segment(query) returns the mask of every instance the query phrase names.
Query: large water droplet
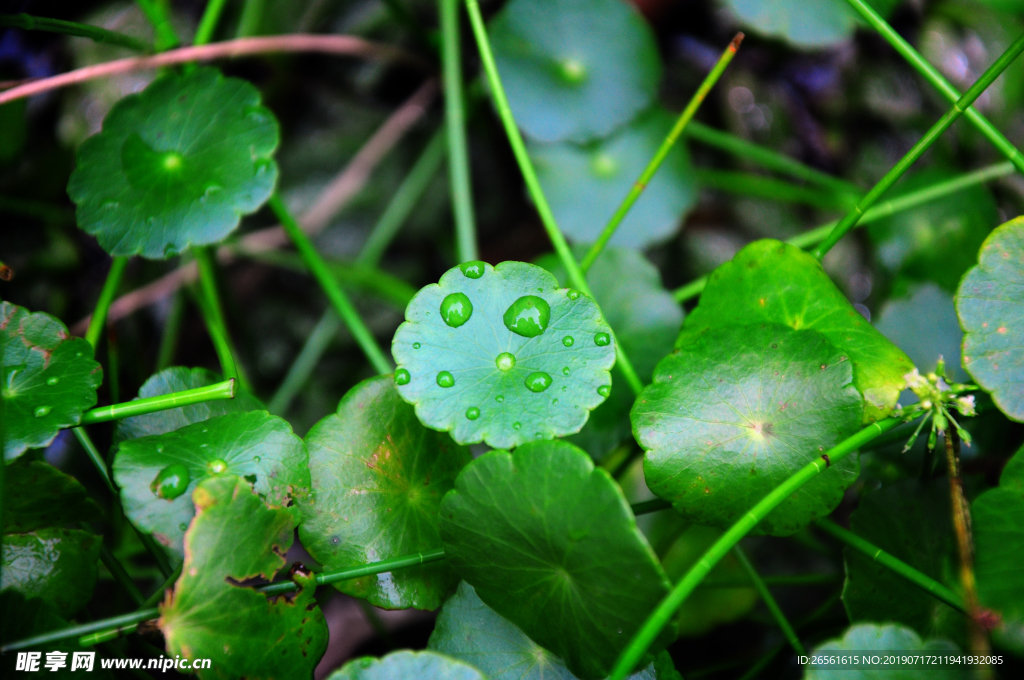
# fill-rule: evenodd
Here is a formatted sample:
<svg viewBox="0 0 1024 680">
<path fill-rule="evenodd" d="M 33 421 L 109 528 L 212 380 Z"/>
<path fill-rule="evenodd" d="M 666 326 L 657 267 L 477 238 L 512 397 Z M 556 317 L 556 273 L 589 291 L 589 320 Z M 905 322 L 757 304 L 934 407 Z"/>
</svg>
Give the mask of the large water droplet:
<svg viewBox="0 0 1024 680">
<path fill-rule="evenodd" d="M 527 376 L 525 383 L 526 387 L 533 392 L 538 393 L 545 391 L 552 384 L 552 379 L 550 375 L 544 372 L 534 372 Z"/>
<path fill-rule="evenodd" d="M 189 485 L 190 479 L 188 468 L 181 464 L 171 464 L 161 470 L 150 484 L 151 491 L 161 499 L 171 500 L 183 494 Z"/>
<path fill-rule="evenodd" d="M 597 388 L 597 392 L 603 397 L 607 397 L 610 395 L 611 387 L 610 385 L 602 385 Z"/>
<path fill-rule="evenodd" d="M 504 372 L 512 369 L 516 363 L 516 359 L 514 355 L 508 352 L 501 352 L 496 358 L 495 363 L 498 369 Z"/>
<path fill-rule="evenodd" d="M 562 343 L 565 347 L 569 347 L 573 346 L 574 342 L 574 338 L 568 335 L 563 337 Z"/>
<path fill-rule="evenodd" d="M 610 344 L 610 334 L 601 332 L 596 334 L 595 335 L 594 340 L 596 345 L 601 346 L 606 346 Z"/>
<path fill-rule="evenodd" d="M 447 371 L 442 371 L 437 374 L 436 381 L 437 385 L 443 388 L 449 388 L 455 385 L 455 380 L 452 374 Z"/>
<path fill-rule="evenodd" d="M 58 384 L 59 380 L 57 377 L 52 377 L 47 380 L 47 385 L 53 386 Z"/>
<path fill-rule="evenodd" d="M 502 395 L 498 395 L 494 398 L 497 403 L 501 403 L 504 401 L 504 397 Z"/>
<path fill-rule="evenodd" d="M 213 459 L 207 464 L 207 468 L 210 472 L 214 474 L 218 474 L 222 473 L 226 471 L 228 466 L 224 460 L 220 459 Z"/>
<path fill-rule="evenodd" d="M 416 349 L 420 349 L 421 347 L 421 343 L 417 342 L 413 343 L 413 348 Z"/>
<path fill-rule="evenodd" d="M 409 371 L 403 368 L 399 368 L 395 371 L 394 378 L 396 385 L 405 385 L 410 382 L 411 378 Z"/>
<path fill-rule="evenodd" d="M 485 271 L 485 263 L 481 261 L 470 261 L 459 265 L 461 271 L 467 278 L 478 279 L 484 275 Z"/>
<path fill-rule="evenodd" d="M 440 312 L 445 323 L 449 326 L 455 328 L 459 327 L 467 322 L 471 317 L 473 310 L 472 304 L 468 297 L 462 293 L 452 293 L 445 297 L 440 306 Z"/>
<path fill-rule="evenodd" d="M 521 336 L 530 338 L 538 336 L 546 330 L 550 319 L 550 306 L 545 300 L 537 296 L 527 295 L 519 298 L 507 309 L 503 316 L 504 323 L 509 330 Z"/>
<path fill-rule="evenodd" d="M 480 416 L 480 409 L 476 407 L 469 407 L 466 412 L 466 418 L 470 420 L 477 420 Z"/>
<path fill-rule="evenodd" d="M 37 407 L 34 411 L 34 417 L 41 418 L 45 416 L 50 413 L 52 407 L 47 405 Z"/>
</svg>

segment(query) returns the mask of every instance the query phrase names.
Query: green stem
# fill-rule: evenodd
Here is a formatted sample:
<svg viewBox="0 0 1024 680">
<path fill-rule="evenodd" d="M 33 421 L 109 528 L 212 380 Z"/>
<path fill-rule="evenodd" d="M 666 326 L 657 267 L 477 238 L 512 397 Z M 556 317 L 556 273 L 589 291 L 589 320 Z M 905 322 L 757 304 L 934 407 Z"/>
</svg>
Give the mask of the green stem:
<svg viewBox="0 0 1024 680">
<path fill-rule="evenodd" d="M 153 27 L 156 35 L 155 47 L 157 51 L 163 51 L 178 46 L 180 41 L 170 21 L 169 11 L 165 0 L 135 0 Z"/>
<path fill-rule="evenodd" d="M 592 266 L 632 207 L 646 188 L 657 171 L 698 109 L 733 59 L 744 37 L 744 33 L 738 33 L 720 56 L 718 60 L 694 94 L 653 157 L 633 185 L 625 198 L 613 214 L 596 241 L 592 245 L 579 264 L 584 274 Z"/>
<path fill-rule="evenodd" d="M 671 503 L 659 498 L 654 499 L 638 503 L 631 506 L 634 516 L 639 516 L 672 508 Z"/>
<path fill-rule="evenodd" d="M 566 271 L 572 286 L 593 298 L 590 288 L 564 237 L 559 228 L 544 194 L 520 133 L 516 125 L 495 61 L 479 6 L 478 0 L 465 0 L 471 24 L 494 104 L 529 193 L 543 225 L 558 257 Z M 616 339 L 617 365 L 635 394 L 639 394 L 643 386 L 632 365 L 621 346 Z"/>
<path fill-rule="evenodd" d="M 178 567 L 171 573 L 153 594 L 139 605 L 142 608 L 150 608 L 156 606 L 164 597 L 166 590 L 172 588 L 177 580 L 180 576 L 182 571 L 183 563 L 179 563 Z"/>
<path fill-rule="evenodd" d="M 867 209 L 890 188 L 963 113 L 1019 55 L 1024 49 L 1024 35 L 1022 35 L 1000 56 L 954 105 L 914 146 L 860 201 L 836 226 L 825 240 L 813 253 L 820 260 L 848 231 L 854 227 Z"/>
<path fill-rule="evenodd" d="M 888 418 L 874 423 L 836 445 L 820 456 L 814 459 L 775 488 L 736 522 L 708 549 L 697 563 L 692 567 L 648 618 L 618 660 L 608 680 L 623 680 L 637 664 L 681 605 L 715 565 L 745 536 L 776 507 L 817 475 L 873 439 L 903 422 L 902 418 Z"/>
<path fill-rule="evenodd" d="M 135 400 L 92 409 L 83 414 L 80 425 L 88 425 L 131 417 L 209 401 L 233 399 L 236 392 L 235 379 L 228 380 L 211 385 L 173 393 Z M 81 428 L 75 428 L 76 432 Z"/>
<path fill-rule="evenodd" d="M 361 577 L 383 573 L 398 569 L 444 560 L 444 552 L 441 548 L 433 550 L 389 559 L 357 567 L 323 572 L 316 575 L 316 585 L 325 585 Z M 297 589 L 297 585 L 292 581 L 284 581 L 263 586 L 257 589 L 267 595 L 274 595 L 291 592 Z"/>
<path fill-rule="evenodd" d="M 985 167 L 949 180 L 943 181 L 874 206 L 868 210 L 857 224 L 858 227 L 920 206 L 940 198 L 986 182 L 1013 174 L 1015 168 L 1009 161 Z M 787 240 L 791 244 L 804 249 L 817 245 L 823 241 L 839 222 L 836 220 Z M 684 302 L 699 295 L 703 290 L 707 282 L 707 276 L 703 276 L 673 291 L 673 296 L 679 302 Z"/>
<path fill-rule="evenodd" d="M 283 416 L 294 398 L 306 383 L 312 374 L 331 341 L 341 328 L 341 322 L 333 308 L 328 308 L 324 313 L 310 334 L 266 408 L 270 413 Z"/>
<path fill-rule="evenodd" d="M 848 530 L 825 518 L 815 521 L 816 526 L 843 543 L 868 557 L 949 606 L 966 615 L 967 611 L 959 596 L 953 591 L 942 584 Z"/>
<path fill-rule="evenodd" d="M 743 196 L 747 196 L 775 201 L 807 205 L 826 210 L 848 210 L 851 206 L 850 194 L 840 194 L 815 188 L 795 185 L 787 181 L 756 174 L 743 172 L 700 168 L 696 170 L 696 176 L 699 183 L 704 187 Z"/>
<path fill-rule="evenodd" d="M 117 631 L 124 633 L 129 626 L 133 631 L 138 623 L 159 617 L 159 609 L 155 608 L 141 609 L 131 613 L 84 624 L 73 626 L 26 638 L 8 644 L 0 648 L 0 652 L 6 653 L 10 651 L 46 645 L 68 639 L 87 635 L 91 633 Z M 106 640 L 98 640 L 93 643 Z"/>
<path fill-rule="evenodd" d="M 855 185 L 808 166 L 792 158 L 729 133 L 712 128 L 697 121 L 691 121 L 684 132 L 689 138 L 759 164 L 765 169 L 785 174 L 832 191 L 839 195 L 859 196 L 861 192 Z"/>
<path fill-rule="evenodd" d="M 172 365 L 175 356 L 185 308 L 183 295 L 179 291 L 173 295 L 170 309 L 165 320 L 157 357 L 156 370 L 158 372 Z"/>
<path fill-rule="evenodd" d="M 110 550 L 105 544 L 101 544 L 100 559 L 112 576 L 122 587 L 125 590 L 136 605 L 142 605 L 144 598 L 142 594 L 127 572 Z"/>
<path fill-rule="evenodd" d="M 843 581 L 843 576 L 839 574 L 806 574 L 806 575 L 763 577 L 762 581 L 769 587 L 813 586 L 838 583 Z M 736 578 L 709 578 L 702 581 L 701 588 L 745 588 L 749 586 L 749 581 Z"/>
<path fill-rule="evenodd" d="M 213 256 L 209 247 L 198 247 L 193 249 L 194 257 L 198 267 L 200 290 L 200 308 L 225 378 L 238 378 L 243 388 L 248 389 L 248 385 L 237 363 L 223 313 L 217 288 Z"/>
<path fill-rule="evenodd" d="M 209 0 L 202 16 L 193 41 L 193 45 L 197 46 L 206 44 L 210 42 L 212 38 L 223 11 L 226 5 L 226 0 Z"/>
<path fill-rule="evenodd" d="M 955 102 L 962 96 L 950 82 L 906 41 L 864 0 L 848 0 L 849 4 L 876 30 L 881 34 L 898 53 L 902 56 L 951 103 Z M 1024 156 L 996 127 L 974 108 L 970 106 L 965 112 L 965 116 L 1019 171 L 1024 172 Z"/>
<path fill-rule="evenodd" d="M 459 0 L 438 0 L 442 37 L 443 78 L 449 163 L 449 173 L 457 239 L 457 252 L 460 263 L 478 259 L 475 218 L 473 208 L 468 145 L 465 126 L 466 120 L 462 76 L 462 64 L 460 51 L 459 18 Z"/>
<path fill-rule="evenodd" d="M 260 28 L 264 11 L 266 4 L 266 0 L 245 0 L 244 6 L 236 32 L 236 38 L 240 38 L 253 36 L 257 34 Z"/>
<path fill-rule="evenodd" d="M 107 331 L 107 378 L 109 397 L 115 403 L 120 401 L 120 360 L 119 351 L 116 333 L 112 328 Z"/>
<path fill-rule="evenodd" d="M 124 272 L 129 260 L 127 256 L 120 256 L 113 259 L 105 282 L 90 321 L 85 337 L 95 351 L 97 347 L 106 323 L 107 314 L 120 285 Z"/>
<path fill-rule="evenodd" d="M 734 554 L 762 599 L 774 619 L 788 641 L 798 655 L 806 655 L 806 649 L 802 643 L 765 583 L 740 546 L 736 543 L 733 547 Z"/>
<path fill-rule="evenodd" d="M 95 42 L 116 45 L 140 52 L 150 52 L 150 47 L 144 42 L 125 34 L 86 24 L 20 13 L 21 14 L 0 14 L 0 28 L 17 28 L 27 30 L 35 30 L 88 38 Z"/>
<path fill-rule="evenodd" d="M 392 373 L 393 367 L 390 361 L 384 354 L 369 330 L 309 238 L 303 231 L 276 193 L 269 199 L 268 204 L 281 222 L 285 231 L 293 242 L 306 265 L 330 300 L 336 311 L 374 367 L 381 374 Z"/>
</svg>

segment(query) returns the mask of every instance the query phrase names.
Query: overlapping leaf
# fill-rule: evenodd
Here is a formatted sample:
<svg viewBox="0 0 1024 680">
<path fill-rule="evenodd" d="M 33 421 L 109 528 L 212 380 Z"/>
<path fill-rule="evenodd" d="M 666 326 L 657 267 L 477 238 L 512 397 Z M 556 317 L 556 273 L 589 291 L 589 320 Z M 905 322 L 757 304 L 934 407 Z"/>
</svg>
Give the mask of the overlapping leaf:
<svg viewBox="0 0 1024 680">
<path fill-rule="evenodd" d="M 844 1 L 832 2 L 818 2 L 811 8 L 799 0 L 725 0 L 726 4 L 744 27 L 764 34 L 784 38 L 794 45 L 811 48 L 825 47 L 849 38 L 858 23 L 857 14 Z M 882 14 L 888 14 L 897 4 L 897 0 L 866 0 Z"/>
<path fill-rule="evenodd" d="M 841 639 L 827 641 L 813 650 L 809 655 L 828 658 L 842 657 L 846 652 L 857 652 L 858 659 L 866 653 L 876 652 L 880 655 L 897 653 L 935 655 L 955 654 L 960 650 L 949 641 L 938 639 L 922 639 L 911 629 L 895 624 L 880 625 L 872 624 L 861 624 L 849 627 Z M 936 665 L 918 666 L 890 665 L 859 667 L 828 665 L 824 664 L 806 666 L 805 680 L 963 680 L 968 677 L 969 668 L 961 665 Z"/>
<path fill-rule="evenodd" d="M 859 428 L 863 400 L 852 385 L 850 361 L 819 332 L 795 330 L 775 324 L 711 328 L 692 336 L 656 367 L 653 384 L 644 389 L 630 413 L 637 440 L 646 450 L 644 469 L 647 484 L 654 493 L 671 502 L 684 518 L 699 524 L 729 526 L 784 480 Z M 794 533 L 817 517 L 827 515 L 841 500 L 845 489 L 856 479 L 859 467 L 856 457 L 847 457 L 788 497 L 758 527 L 775 536 Z"/>
<path fill-rule="evenodd" d="M 400 399 L 390 376 L 380 376 L 359 383 L 341 400 L 336 414 L 329 415 L 312 428 L 306 437 L 313 494 L 301 504 L 304 517 L 299 532 L 303 545 L 324 569 L 336 570 L 439 548 L 438 511 L 442 495 L 453 487 L 456 474 L 472 459 L 468 450 L 455 444 L 447 434 L 430 431 L 417 421 L 413 408 Z M 380 607 L 436 609 L 459 580 L 444 562 L 340 582 L 335 587 Z"/>
<path fill-rule="evenodd" d="M 6 466 L 4 487 L 17 490 L 17 493 L 5 494 L 3 513 L 4 532 L 29 532 L 40 528 L 66 525 L 99 519 L 101 515 L 100 507 L 89 498 L 85 489 L 77 480 L 45 462 L 22 458 Z"/>
<path fill-rule="evenodd" d="M 121 490 L 121 501 L 126 515 L 141 530 L 151 533 L 162 543 L 179 554 L 182 550 L 182 538 L 194 514 L 191 496 L 194 489 L 205 478 L 226 473 L 243 477 L 268 504 L 282 507 L 309 490 L 308 459 L 303 441 L 293 433 L 287 422 L 264 411 L 230 413 L 192 424 L 167 433 L 126 440 L 119 444 L 113 465 L 114 478 Z"/>
<path fill-rule="evenodd" d="M 581 430 L 591 410 L 605 400 L 611 389 L 610 369 L 616 357 L 611 331 L 593 300 L 575 290 L 558 288 L 557 279 L 542 268 L 521 262 L 505 262 L 494 267 L 481 262 L 469 262 L 447 271 L 438 282 L 421 289 L 406 310 L 406 319 L 394 336 L 392 351 L 398 366 L 394 378 L 403 399 L 415 406 L 418 419 L 430 428 L 449 431 L 459 444 L 483 442 L 495 447 L 511 447 L 533 440 L 567 435 Z"/>
<path fill-rule="evenodd" d="M 903 350 L 923 374 L 934 370 L 940 357 L 944 358 L 946 376 L 961 383 L 969 378 L 961 366 L 960 348 L 963 337 L 952 296 L 934 283 L 925 283 L 910 288 L 906 296 L 888 299 L 874 320 L 874 326 L 891 341 Z"/>
<path fill-rule="evenodd" d="M 203 66 L 185 75 L 170 74 L 157 79 L 141 93 L 122 98 L 105 118 L 102 131 L 85 141 L 79 149 L 76 167 L 68 182 L 68 194 L 77 205 L 76 219 L 81 228 L 98 239 L 100 245 L 112 255 L 139 255 L 155 259 L 170 257 L 193 245 L 205 245 L 219 242 L 238 226 L 241 216 L 257 210 L 273 191 L 278 170 L 272 156 L 280 138 L 277 123 L 269 110 L 261 106 L 259 91 L 247 81 L 223 77 L 217 70 Z"/>
<path fill-rule="evenodd" d="M 661 64 L 654 35 L 638 11 L 622 0 L 513 0 L 491 21 L 490 32 L 497 66 L 506 89 L 516 121 L 528 136 L 543 142 L 570 140 L 581 142 L 605 136 L 646 108 L 656 95 L 661 73 Z"/>
<path fill-rule="evenodd" d="M 532 144 L 529 149 L 542 187 L 561 230 L 573 242 L 590 243 L 595 241 L 616 209 L 627 195 L 673 125 L 672 117 L 660 107 L 656 107 L 611 136 L 584 147 L 569 142 L 558 144 Z M 633 248 L 642 248 L 671 237 L 679 227 L 685 214 L 695 203 L 697 196 L 697 182 L 684 145 L 677 144 L 611 239 L 612 244 Z"/>
<path fill-rule="evenodd" d="M 979 263 L 964 276 L 956 296 L 957 311 L 965 334 L 963 344 L 963 365 L 976 382 L 990 393 L 999 409 L 1013 420 L 1024 421 L 1024 314 L 1024 216 L 999 226 L 986 240 L 979 253 Z"/>
<path fill-rule="evenodd" d="M 595 469 L 589 457 L 570 443 L 549 441 L 524 444 L 512 453 L 494 450 L 471 462 L 456 479 L 456 488 L 445 496 L 441 506 L 441 535 L 448 563 L 465 581 L 472 584 L 481 600 L 545 648 L 562 658 L 571 673 L 588 680 L 604 677 L 653 608 L 667 593 L 669 584 L 649 545 L 643 538 L 620 490 L 604 470 Z"/>
<path fill-rule="evenodd" d="M 816 259 L 793 246 L 772 240 L 761 240 L 746 246 L 730 261 L 720 266 L 711 275 L 697 307 L 688 317 L 676 345 L 682 348 L 705 329 L 762 322 L 783 324 L 798 330 L 810 329 L 821 333 L 852 361 L 854 384 L 864 397 L 864 419 L 867 423 L 889 414 L 905 384 L 904 375 L 914 368 L 905 354 L 871 326 L 847 300 L 831 281 Z"/>
<path fill-rule="evenodd" d="M 0 302 L 0 358 L 2 371 L 0 386 L 5 404 L 4 459 L 10 460 L 19 456 L 27 449 L 47 446 L 61 429 L 80 423 L 82 413 L 97 402 L 96 390 L 102 380 L 102 368 L 93 359 L 92 347 L 83 339 L 71 337 L 67 329 L 59 320 L 45 313 L 32 313 L 8 302 Z"/>
<path fill-rule="evenodd" d="M 329 676 L 326 680 L 408 680 L 414 678 L 418 680 L 488 680 L 487 676 L 471 666 L 451 658 L 429 651 L 418 652 L 406 651 L 398 651 L 381 658 L 364 657 L 350 661 Z"/>
<path fill-rule="evenodd" d="M 92 597 L 97 575 L 97 566 L 102 538 L 86 531 L 51 527 L 38 529 L 28 533 L 8 533 L 3 536 L 2 555 L 0 559 L 0 590 L 14 590 L 28 598 L 38 598 L 51 603 L 62 616 L 71 617 Z"/>
<path fill-rule="evenodd" d="M 266 507 L 245 481 L 232 475 L 219 475 L 199 483 L 192 495 L 196 508 L 196 517 L 185 537 L 186 549 L 182 572 L 172 594 L 162 607 L 159 625 L 167 642 L 168 655 L 178 655 L 190 659 L 211 659 L 211 668 L 199 671 L 199 678 L 283 678 L 310 677 L 326 647 L 328 632 L 324 618 L 314 599 L 315 583 L 313 577 L 294 576 L 301 589 L 293 596 L 270 599 L 256 591 L 236 584 L 258 577 L 270 580 L 285 564 L 284 556 L 292 542 L 295 523 L 291 511 Z"/>
</svg>

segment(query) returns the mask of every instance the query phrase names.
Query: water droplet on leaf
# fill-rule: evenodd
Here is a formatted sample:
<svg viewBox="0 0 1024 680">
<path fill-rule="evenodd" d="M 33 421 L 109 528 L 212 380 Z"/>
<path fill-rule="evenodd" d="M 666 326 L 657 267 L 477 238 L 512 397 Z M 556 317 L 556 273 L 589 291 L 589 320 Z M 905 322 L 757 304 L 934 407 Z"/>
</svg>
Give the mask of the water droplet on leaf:
<svg viewBox="0 0 1024 680">
<path fill-rule="evenodd" d="M 421 345 L 421 343 L 417 342 L 413 344 L 413 348 L 416 349 L 420 349 Z"/>
<path fill-rule="evenodd" d="M 599 152 L 592 156 L 590 164 L 590 170 L 595 177 L 602 179 L 610 179 L 616 176 L 619 170 L 619 163 L 614 157 L 607 153 Z"/>
<path fill-rule="evenodd" d="M 550 307 L 544 299 L 536 296 L 529 295 L 520 297 L 507 309 L 503 316 L 504 323 L 509 330 L 521 336 L 530 338 L 538 336 L 546 330 L 550 319 Z"/>
<path fill-rule="evenodd" d="M 580 295 L 579 291 L 571 288 L 567 290 L 567 295 L 568 299 L 573 300 L 578 299 Z"/>
<path fill-rule="evenodd" d="M 40 418 L 45 416 L 50 413 L 52 407 L 44 405 L 36 408 L 34 412 L 34 417 Z"/>
<path fill-rule="evenodd" d="M 471 317 L 473 310 L 472 304 L 468 297 L 462 293 L 452 293 L 445 297 L 440 306 L 440 312 L 445 323 L 449 326 L 455 328 L 459 327 L 466 323 Z"/>
<path fill-rule="evenodd" d="M 183 494 L 189 485 L 190 479 L 188 468 L 181 464 L 171 464 L 161 470 L 150 484 L 151 491 L 158 497 L 167 500 L 171 500 Z"/>
<path fill-rule="evenodd" d="M 594 338 L 595 344 L 599 346 L 606 346 L 610 344 L 610 334 L 601 332 L 596 334 Z"/>
<path fill-rule="evenodd" d="M 516 359 L 514 355 L 508 352 L 501 352 L 496 358 L 495 363 L 498 369 L 502 371 L 509 371 L 516 365 Z"/>
<path fill-rule="evenodd" d="M 497 403 L 501 403 L 504 401 L 504 397 L 502 395 L 498 395 L 494 398 Z"/>
<path fill-rule="evenodd" d="M 479 418 L 480 414 L 480 409 L 476 407 L 469 407 L 466 412 L 466 418 L 470 420 L 475 420 Z"/>
<path fill-rule="evenodd" d="M 447 371 L 442 371 L 437 374 L 436 381 L 437 385 L 443 388 L 449 388 L 455 385 L 455 380 L 452 374 Z"/>
<path fill-rule="evenodd" d="M 569 347 L 573 346 L 574 342 L 574 338 L 568 335 L 563 337 L 562 343 L 565 347 Z"/>
<path fill-rule="evenodd" d="M 403 368 L 400 368 L 395 371 L 394 378 L 396 385 L 405 385 L 410 382 L 411 378 L 409 371 Z"/>
<path fill-rule="evenodd" d="M 461 271 L 467 278 L 478 279 L 484 275 L 485 271 L 485 263 L 481 261 L 470 261 L 459 265 Z"/>
<path fill-rule="evenodd" d="M 207 464 L 207 467 L 210 472 L 214 474 L 219 474 L 225 472 L 227 469 L 227 464 L 224 460 L 220 459 L 214 459 Z"/>
<path fill-rule="evenodd" d="M 254 456 L 253 458 L 253 462 L 257 463 L 261 462 L 261 457 L 259 456 Z"/>
<path fill-rule="evenodd" d="M 586 67 L 579 59 L 568 58 L 561 60 L 558 64 L 558 72 L 560 77 L 563 82 L 569 85 L 578 85 L 582 83 L 586 80 L 588 75 Z"/>
<path fill-rule="evenodd" d="M 602 385 L 597 388 L 597 392 L 603 397 L 607 397 L 610 395 L 611 387 L 610 385 Z"/>
<path fill-rule="evenodd" d="M 517 422 L 516 422 L 514 423 L 513 424 L 513 429 L 517 430 L 521 429 L 521 423 Z"/>
<path fill-rule="evenodd" d="M 52 377 L 47 380 L 47 385 L 53 386 L 54 385 L 58 384 L 59 380 L 57 377 Z"/>
<path fill-rule="evenodd" d="M 525 380 L 526 387 L 533 392 L 538 393 L 545 391 L 552 384 L 552 379 L 550 375 L 544 372 L 534 372 L 527 376 Z"/>
<path fill-rule="evenodd" d="M 184 523 L 180 523 L 179 525 L 179 529 L 182 531 L 186 531 L 188 527 L 188 525 Z"/>
<path fill-rule="evenodd" d="M 562 371 L 564 376 L 569 376 L 571 371 L 570 371 L 569 367 L 563 367 Z"/>
</svg>

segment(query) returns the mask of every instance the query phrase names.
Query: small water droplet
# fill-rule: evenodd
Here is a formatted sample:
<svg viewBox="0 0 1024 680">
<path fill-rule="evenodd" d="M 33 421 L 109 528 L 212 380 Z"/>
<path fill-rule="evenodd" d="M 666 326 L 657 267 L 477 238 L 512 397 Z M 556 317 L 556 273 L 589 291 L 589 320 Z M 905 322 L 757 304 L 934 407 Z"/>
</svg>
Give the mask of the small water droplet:
<svg viewBox="0 0 1024 680">
<path fill-rule="evenodd" d="M 403 368 L 399 368 L 395 371 L 394 378 L 396 385 L 405 385 L 410 382 L 411 378 L 409 371 Z"/>
<path fill-rule="evenodd" d="M 569 85 L 578 85 L 582 83 L 586 80 L 588 75 L 586 66 L 580 60 L 572 58 L 567 58 L 558 62 L 558 72 L 563 82 Z"/>
<path fill-rule="evenodd" d="M 261 457 L 259 456 L 254 456 L 252 460 L 253 460 L 253 462 L 257 463 L 261 462 Z"/>
<path fill-rule="evenodd" d="M 501 403 L 504 401 L 504 397 L 502 395 L 498 395 L 494 398 L 497 403 Z"/>
<path fill-rule="evenodd" d="M 563 367 L 562 371 L 564 376 L 569 376 L 571 371 L 569 367 Z"/>
<path fill-rule="evenodd" d="M 161 445 L 156 447 L 156 449 L 158 453 L 163 453 L 164 449 L 165 448 Z"/>
<path fill-rule="evenodd" d="M 179 529 L 182 531 L 186 531 L 188 527 L 188 525 L 184 523 L 180 523 L 179 525 Z"/>
<path fill-rule="evenodd" d="M 513 424 L 513 429 L 517 430 L 521 429 L 521 423 L 517 422 L 516 422 L 514 423 Z"/>
<path fill-rule="evenodd" d="M 556 398 L 555 397 L 552 401 L 552 405 L 553 405 L 557 404 L 559 400 Z"/>
<path fill-rule="evenodd" d="M 413 348 L 416 349 L 420 349 L 421 347 L 421 343 L 417 342 L 416 341 L 413 345 Z"/>
<path fill-rule="evenodd" d="M 224 473 L 227 469 L 227 464 L 224 460 L 220 459 L 213 459 L 207 464 L 207 468 L 211 473 L 216 474 Z"/>
<path fill-rule="evenodd" d="M 447 325 L 453 328 L 457 328 L 468 322 L 472 315 L 473 310 L 473 306 L 469 298 L 460 292 L 447 295 L 442 302 L 440 306 L 440 312 L 443 319 Z"/>
<path fill-rule="evenodd" d="M 480 416 L 480 409 L 476 407 L 469 407 L 466 412 L 466 418 L 470 420 L 477 420 Z"/>
<path fill-rule="evenodd" d="M 550 306 L 544 299 L 536 296 L 528 295 L 519 298 L 507 309 L 503 316 L 504 323 L 509 330 L 521 336 L 531 338 L 541 335 L 547 327 L 550 319 Z"/>
<path fill-rule="evenodd" d="M 181 464 L 170 464 L 161 470 L 150 484 L 151 491 L 158 497 L 167 500 L 171 500 L 183 494 L 189 485 L 190 479 L 188 468 Z"/>
<path fill-rule="evenodd" d="M 484 275 L 486 267 L 484 262 L 480 261 L 470 261 L 459 265 L 461 271 L 467 278 L 478 279 Z"/>
<path fill-rule="evenodd" d="M 534 372 L 527 376 L 525 380 L 525 384 L 528 389 L 533 392 L 538 393 L 545 391 L 552 384 L 552 379 L 550 375 L 544 372 Z"/>
<path fill-rule="evenodd" d="M 604 397 L 608 397 L 610 395 L 611 387 L 610 385 L 602 385 L 597 388 L 598 394 Z"/>
<path fill-rule="evenodd" d="M 164 246 L 163 252 L 165 259 L 173 257 L 177 255 L 178 251 L 175 245 L 171 244 L 168 244 Z M 147 221 L 149 226 L 152 226 L 154 219 L 150 217 Z"/>
<path fill-rule="evenodd" d="M 496 358 L 495 363 L 498 369 L 504 372 L 512 369 L 516 363 L 516 359 L 514 355 L 508 352 L 501 352 Z"/>
<path fill-rule="evenodd" d="M 41 418 L 45 416 L 50 413 L 52 407 L 44 405 L 44 406 L 37 407 L 34 411 L 34 417 Z"/>
<path fill-rule="evenodd" d="M 47 380 L 47 385 L 53 386 L 54 385 L 58 384 L 59 380 L 57 377 L 52 377 Z"/>
<path fill-rule="evenodd" d="M 573 300 L 578 299 L 580 295 L 579 291 L 571 288 L 567 290 L 567 295 L 568 299 Z"/>
<path fill-rule="evenodd" d="M 436 379 L 437 385 L 443 388 L 449 388 L 455 385 L 455 380 L 452 374 L 448 371 L 442 371 L 437 374 Z"/>
<path fill-rule="evenodd" d="M 610 344 L 610 334 L 601 332 L 595 335 L 594 340 L 596 345 L 601 346 L 606 346 Z"/>
</svg>

